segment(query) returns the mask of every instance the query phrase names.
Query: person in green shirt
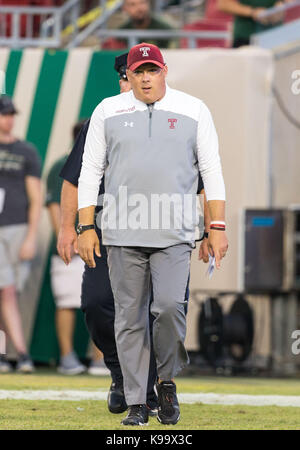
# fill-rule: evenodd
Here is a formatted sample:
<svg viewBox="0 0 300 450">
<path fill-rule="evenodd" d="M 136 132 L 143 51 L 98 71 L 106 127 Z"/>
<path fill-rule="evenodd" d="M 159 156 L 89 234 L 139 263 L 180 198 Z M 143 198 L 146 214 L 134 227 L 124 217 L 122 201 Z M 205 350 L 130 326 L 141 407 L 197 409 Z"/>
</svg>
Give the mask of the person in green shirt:
<svg viewBox="0 0 300 450">
<path fill-rule="evenodd" d="M 153 30 L 172 30 L 173 27 L 160 19 L 154 16 L 151 12 L 151 7 L 150 0 L 124 0 L 123 6 L 123 10 L 129 17 L 125 23 L 121 25 L 120 29 Z M 165 39 L 153 39 L 147 38 L 147 42 L 155 45 L 159 47 L 166 48 L 175 47 L 176 43 L 174 41 Z M 146 40 L 142 36 L 138 43 L 142 43 Z"/>
<path fill-rule="evenodd" d="M 220 10 L 234 15 L 233 43 L 232 47 L 236 48 L 245 45 L 249 45 L 251 36 L 252 34 L 264 31 L 281 24 L 284 16 L 282 12 L 272 14 L 272 16 L 265 18 L 260 18 L 260 14 L 270 8 L 283 5 L 284 2 L 276 0 L 218 0 L 217 8 Z"/>
</svg>

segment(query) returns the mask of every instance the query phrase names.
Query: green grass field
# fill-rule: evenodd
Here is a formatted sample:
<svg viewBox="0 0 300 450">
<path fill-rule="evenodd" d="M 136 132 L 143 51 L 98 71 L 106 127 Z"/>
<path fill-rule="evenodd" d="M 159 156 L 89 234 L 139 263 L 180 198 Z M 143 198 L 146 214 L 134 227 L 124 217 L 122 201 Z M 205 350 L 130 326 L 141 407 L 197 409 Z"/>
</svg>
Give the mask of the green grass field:
<svg viewBox="0 0 300 450">
<path fill-rule="evenodd" d="M 125 430 L 120 423 L 125 414 L 117 415 L 110 414 L 107 409 L 106 401 L 102 401 L 20 400 L 0 400 L 0 430 L 18 430 Z M 156 418 L 150 418 L 147 430 L 236 430 L 240 429 L 255 430 L 300 430 L 300 408 L 295 407 L 227 405 L 210 405 L 198 403 L 193 405 L 181 404 L 181 421 L 175 426 L 168 427 L 159 424 Z M 263 395 L 300 395 L 300 380 L 289 379 L 199 377 L 192 378 L 177 378 L 177 388 L 180 393 L 212 393 Z M 108 390 L 111 380 L 107 377 L 93 377 L 84 375 L 72 377 L 58 375 L 53 371 L 39 369 L 36 374 L 30 375 L 9 374 L 0 376 L 0 389 L 11 390 L 95 390 L 102 389 Z"/>
</svg>

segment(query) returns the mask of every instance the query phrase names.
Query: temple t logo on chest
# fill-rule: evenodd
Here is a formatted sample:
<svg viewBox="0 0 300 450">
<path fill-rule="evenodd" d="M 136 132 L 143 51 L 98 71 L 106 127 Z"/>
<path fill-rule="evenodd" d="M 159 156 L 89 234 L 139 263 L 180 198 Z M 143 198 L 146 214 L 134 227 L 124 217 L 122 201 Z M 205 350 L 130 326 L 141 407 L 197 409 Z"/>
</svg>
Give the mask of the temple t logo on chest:
<svg viewBox="0 0 300 450">
<path fill-rule="evenodd" d="M 124 127 L 129 127 L 127 126 L 132 127 L 134 126 L 134 122 L 129 122 L 125 121 L 124 123 Z"/>
<path fill-rule="evenodd" d="M 175 119 L 169 118 L 168 121 L 170 125 L 169 128 L 171 129 L 175 129 L 175 123 L 177 123 L 177 119 Z"/>
</svg>

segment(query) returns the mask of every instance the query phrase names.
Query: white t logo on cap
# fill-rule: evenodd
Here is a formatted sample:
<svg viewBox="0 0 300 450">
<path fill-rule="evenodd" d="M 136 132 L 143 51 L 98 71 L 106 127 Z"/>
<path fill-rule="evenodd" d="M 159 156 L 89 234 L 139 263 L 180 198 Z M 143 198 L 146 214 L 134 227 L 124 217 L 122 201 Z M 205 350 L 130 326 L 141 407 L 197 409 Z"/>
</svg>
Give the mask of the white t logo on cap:
<svg viewBox="0 0 300 450">
<path fill-rule="evenodd" d="M 141 46 L 140 51 L 144 53 L 142 55 L 143 57 L 147 57 L 149 56 L 148 51 L 149 53 L 150 49 L 149 47 L 142 47 Z"/>
</svg>

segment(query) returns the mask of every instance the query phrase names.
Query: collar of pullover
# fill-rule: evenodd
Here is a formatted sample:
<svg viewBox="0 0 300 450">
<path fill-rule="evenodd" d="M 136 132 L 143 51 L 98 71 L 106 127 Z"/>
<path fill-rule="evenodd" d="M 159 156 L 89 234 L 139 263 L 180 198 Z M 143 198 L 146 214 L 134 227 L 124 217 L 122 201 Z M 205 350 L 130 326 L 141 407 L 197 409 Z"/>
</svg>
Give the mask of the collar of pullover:
<svg viewBox="0 0 300 450">
<path fill-rule="evenodd" d="M 170 94 L 170 89 L 166 82 L 166 91 L 164 96 L 159 100 L 153 103 L 152 102 L 153 107 L 156 105 L 163 105 L 163 104 L 168 98 Z M 133 92 L 133 90 L 129 91 L 131 92 L 132 98 L 136 105 L 143 106 L 143 109 L 147 108 L 147 104 L 136 98 Z"/>
</svg>

